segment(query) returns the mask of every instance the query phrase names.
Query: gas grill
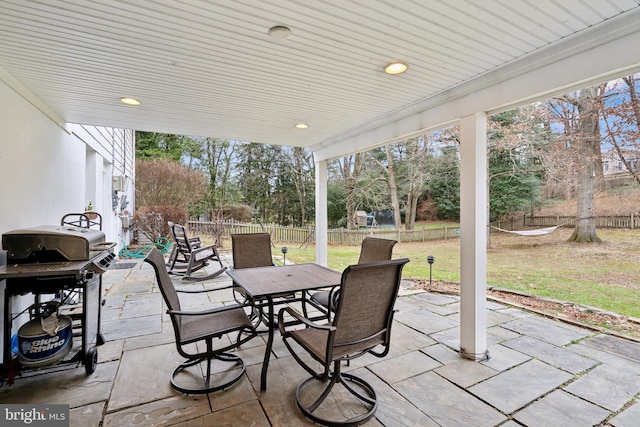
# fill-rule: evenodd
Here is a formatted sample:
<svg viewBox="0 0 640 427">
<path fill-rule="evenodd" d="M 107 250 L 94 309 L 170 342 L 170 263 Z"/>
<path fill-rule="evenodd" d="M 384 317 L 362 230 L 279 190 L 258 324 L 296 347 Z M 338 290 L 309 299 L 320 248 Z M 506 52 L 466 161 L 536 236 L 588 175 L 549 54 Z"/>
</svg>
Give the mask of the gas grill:
<svg viewBox="0 0 640 427">
<path fill-rule="evenodd" d="M 110 268 L 116 257 L 113 251 L 114 243 L 105 242 L 105 234 L 99 230 L 64 224 L 66 225 L 46 225 L 25 229 L 13 230 L 2 235 L 2 248 L 7 251 L 7 265 L 0 267 L 0 283 L 4 279 L 3 365 L 7 366 L 14 358 L 11 351 L 11 339 L 14 320 L 22 313 L 13 313 L 11 304 L 13 296 L 32 294 L 35 302 L 30 308 L 30 312 L 38 311 L 37 307 L 45 301 L 53 299 L 59 301 L 61 313 L 66 309 L 74 322 L 74 336 L 81 336 L 81 348 L 71 357 L 65 358 L 64 362 L 83 362 L 88 375 L 95 370 L 97 362 L 97 350 L 95 346 L 105 343 L 100 331 L 100 316 L 102 292 L 102 284 L 101 275 Z M 28 364 L 22 363 L 26 367 L 37 366 L 37 363 Z M 75 297 L 82 300 L 80 304 L 75 301 Z M 61 361 L 54 358 L 49 358 L 57 363 Z"/>
</svg>

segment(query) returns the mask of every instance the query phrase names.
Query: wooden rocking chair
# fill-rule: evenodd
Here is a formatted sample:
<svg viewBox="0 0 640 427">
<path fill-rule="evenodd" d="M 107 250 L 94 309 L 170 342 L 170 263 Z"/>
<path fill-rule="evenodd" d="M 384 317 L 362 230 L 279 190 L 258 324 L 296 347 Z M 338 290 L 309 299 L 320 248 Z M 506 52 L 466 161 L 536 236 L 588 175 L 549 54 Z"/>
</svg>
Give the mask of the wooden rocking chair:
<svg viewBox="0 0 640 427">
<path fill-rule="evenodd" d="M 169 260 L 168 267 L 169 265 L 168 273 L 183 276 L 183 280 L 198 281 L 208 280 L 218 276 L 228 269 L 223 265 L 217 250 L 216 245 L 211 245 L 203 246 L 199 238 L 189 238 L 184 226 L 177 224 L 172 224 L 170 228 L 175 241 L 174 248 Z M 211 274 L 203 276 L 192 276 L 193 273 L 209 265 L 210 261 L 219 262 L 220 268 Z"/>
</svg>

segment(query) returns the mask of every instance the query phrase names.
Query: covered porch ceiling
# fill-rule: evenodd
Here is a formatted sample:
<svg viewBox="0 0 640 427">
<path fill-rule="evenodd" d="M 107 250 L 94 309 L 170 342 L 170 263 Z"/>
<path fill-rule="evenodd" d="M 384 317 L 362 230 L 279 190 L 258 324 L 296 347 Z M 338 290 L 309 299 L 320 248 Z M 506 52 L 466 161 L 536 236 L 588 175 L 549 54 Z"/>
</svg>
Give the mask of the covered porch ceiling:
<svg viewBox="0 0 640 427">
<path fill-rule="evenodd" d="M 0 78 L 56 121 L 256 142 L 306 147 L 314 151 L 317 160 L 324 160 L 397 140 L 416 133 L 446 125 L 477 111 L 496 111 L 598 81 L 636 72 L 640 63 L 640 0 L 398 0 L 342 1 L 243 0 L 227 1 L 163 0 L 132 1 L 122 0 L 50 0 L 46 1 L 0 0 Z M 389 75 L 382 72 L 386 63 L 401 60 L 410 66 L 405 74 Z M 292 34 L 283 40 L 267 34 L 273 26 L 287 26 Z M 135 97 L 143 103 L 134 107 L 121 104 L 120 97 Z M 308 129 L 296 129 L 296 123 L 307 123 Z"/>
</svg>

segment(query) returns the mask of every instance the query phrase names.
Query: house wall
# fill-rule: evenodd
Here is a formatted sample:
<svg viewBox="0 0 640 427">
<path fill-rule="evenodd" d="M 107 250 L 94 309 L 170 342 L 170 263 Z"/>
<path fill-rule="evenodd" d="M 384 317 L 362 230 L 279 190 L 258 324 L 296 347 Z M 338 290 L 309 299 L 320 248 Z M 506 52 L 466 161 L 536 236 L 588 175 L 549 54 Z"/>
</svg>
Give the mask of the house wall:
<svg viewBox="0 0 640 427">
<path fill-rule="evenodd" d="M 127 239 L 127 232 L 121 228 L 121 217 L 125 210 L 133 212 L 134 152 L 134 131 L 72 124 L 61 126 L 0 80 L 0 198 L 0 234 L 10 230 L 45 224 L 58 224 L 63 215 L 73 212 L 83 212 L 89 201 L 103 217 L 103 228 L 109 241 L 119 242 Z M 125 188 L 114 195 L 112 191 L 112 179 L 114 175 L 124 177 Z M 129 204 L 122 203 L 124 198 Z"/>
<path fill-rule="evenodd" d="M 94 210 L 102 215 L 106 240 L 114 242 L 129 241 L 129 231 L 121 226 L 121 217 L 128 211 L 133 211 L 134 153 L 134 131 L 70 124 L 62 125 L 0 79 L 0 235 L 11 230 L 41 225 L 57 225 L 66 213 L 83 213 L 88 203 L 92 203 Z M 33 302 L 32 297 L 15 297 L 11 304 L 12 314 L 20 313 Z M 112 179 L 114 175 L 124 176 L 125 190 L 112 192 Z M 28 320 L 28 316 L 24 314 L 13 322 L 12 332 L 16 332 L 20 325 Z M 0 302 L 4 302 L 4 284 L 0 280 Z M 0 249 L 0 266 L 6 263 L 6 254 Z M 0 320 L 4 318 L 4 304 L 0 303 Z M 0 331 L 0 355 L 2 350 L 3 327 Z"/>
<path fill-rule="evenodd" d="M 82 211 L 84 207 L 85 146 L 79 141 L 27 102 L 10 88 L 0 82 L 0 121 L 0 194 L 2 198 L 0 213 L 0 234 L 13 229 L 44 224 L 56 224 L 65 213 L 75 211 Z"/>
</svg>

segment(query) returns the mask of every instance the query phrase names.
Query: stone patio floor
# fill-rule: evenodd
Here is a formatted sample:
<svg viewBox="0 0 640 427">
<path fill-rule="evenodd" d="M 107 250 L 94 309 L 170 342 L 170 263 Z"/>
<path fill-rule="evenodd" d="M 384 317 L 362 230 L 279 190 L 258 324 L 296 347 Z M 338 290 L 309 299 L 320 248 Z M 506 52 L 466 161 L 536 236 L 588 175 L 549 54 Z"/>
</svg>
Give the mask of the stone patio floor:
<svg viewBox="0 0 640 427">
<path fill-rule="evenodd" d="M 401 296 L 397 302 L 390 354 L 382 359 L 367 356 L 353 361 L 347 369 L 364 378 L 374 386 L 379 398 L 379 409 L 366 426 L 599 426 L 640 426 L 640 343 L 559 322 L 515 308 L 491 302 L 487 303 L 489 361 L 477 362 L 462 359 L 457 353 L 460 331 L 458 297 L 419 293 Z M 98 347 L 99 363 L 95 372 L 87 377 L 83 366 L 59 365 L 49 372 L 33 371 L 18 378 L 13 385 L 0 387 L 0 403 L 21 403 L 70 404 L 70 426 L 140 426 L 163 425 L 194 426 L 293 426 L 314 425 L 302 416 L 295 404 L 295 388 L 307 375 L 290 356 L 277 333 L 269 368 L 267 392 L 259 392 L 259 379 L 265 343 L 262 335 L 245 344 L 239 352 L 247 364 L 245 378 L 227 390 L 200 396 L 187 396 L 173 391 L 169 383 L 170 372 L 181 359 L 175 348 L 173 332 L 151 269 L 139 260 L 132 268 L 114 269 L 103 275 L 102 331 L 107 343 Z M 222 302 L 210 300 L 220 292 L 186 296 L 182 307 L 196 308 Z M 228 276 L 224 274 L 208 282 L 186 285 L 211 287 L 230 283 Z M 221 299 L 230 301 L 228 293 Z"/>
</svg>

